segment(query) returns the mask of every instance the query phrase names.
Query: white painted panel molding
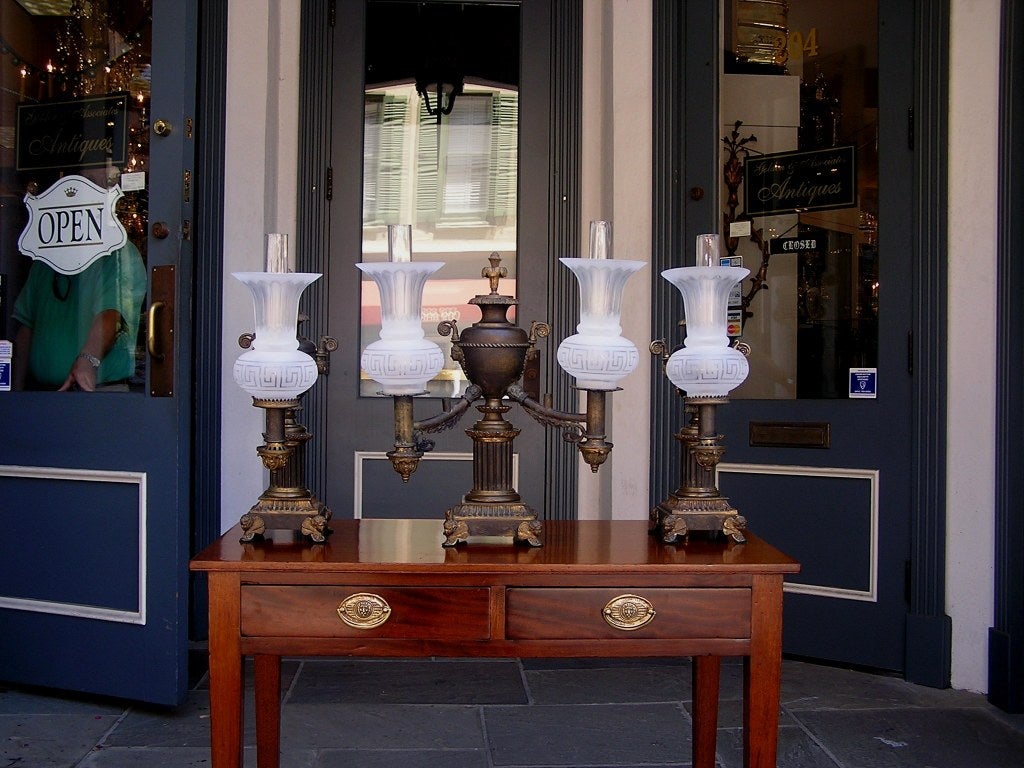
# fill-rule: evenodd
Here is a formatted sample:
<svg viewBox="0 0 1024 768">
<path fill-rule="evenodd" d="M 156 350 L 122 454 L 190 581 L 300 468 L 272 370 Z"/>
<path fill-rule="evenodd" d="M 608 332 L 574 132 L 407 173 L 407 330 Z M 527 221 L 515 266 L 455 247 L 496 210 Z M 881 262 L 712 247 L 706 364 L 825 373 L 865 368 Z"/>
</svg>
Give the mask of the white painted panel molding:
<svg viewBox="0 0 1024 768">
<path fill-rule="evenodd" d="M 141 625 L 146 625 L 146 584 L 147 580 L 146 537 L 147 482 L 145 473 L 109 470 L 93 470 L 74 468 L 20 466 L 16 465 L 0 465 L 0 477 L 7 477 L 55 481 L 107 483 L 133 485 L 137 487 L 138 557 L 137 611 L 129 611 L 100 606 L 30 599 L 0 595 L 0 608 L 61 615 L 72 617 Z"/>
<path fill-rule="evenodd" d="M 354 456 L 354 486 L 353 511 L 355 519 L 362 519 L 364 461 L 385 461 L 390 462 L 385 452 L 355 451 Z M 420 461 L 472 461 L 473 456 L 471 452 L 430 452 L 424 454 Z M 514 452 L 512 472 L 513 487 L 518 487 L 519 473 L 519 454 Z"/>
<path fill-rule="evenodd" d="M 804 466 L 747 464 L 723 462 L 717 466 L 716 479 L 723 473 L 772 475 L 798 477 L 818 477 L 861 480 L 869 482 L 869 508 L 863 511 L 869 516 L 868 548 L 870 561 L 865 564 L 868 575 L 868 587 L 864 590 L 850 589 L 831 586 L 788 582 L 784 584 L 784 592 L 877 603 L 878 552 L 879 470 Z"/>
</svg>

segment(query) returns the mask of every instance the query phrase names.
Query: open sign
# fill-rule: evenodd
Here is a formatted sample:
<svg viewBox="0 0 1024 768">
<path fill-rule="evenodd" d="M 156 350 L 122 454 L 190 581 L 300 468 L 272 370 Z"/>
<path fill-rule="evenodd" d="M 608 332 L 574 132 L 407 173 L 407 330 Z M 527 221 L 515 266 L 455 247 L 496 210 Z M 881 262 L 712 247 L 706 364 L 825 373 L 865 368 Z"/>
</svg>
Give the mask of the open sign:
<svg viewBox="0 0 1024 768">
<path fill-rule="evenodd" d="M 43 261 L 56 271 L 66 275 L 79 274 L 100 258 L 124 246 L 127 242 L 127 232 L 114 213 L 115 204 L 123 194 L 119 186 L 103 189 L 85 177 L 70 175 L 62 178 L 40 195 L 26 195 L 24 201 L 29 211 L 29 221 L 19 238 L 18 247 L 23 254 Z"/>
</svg>

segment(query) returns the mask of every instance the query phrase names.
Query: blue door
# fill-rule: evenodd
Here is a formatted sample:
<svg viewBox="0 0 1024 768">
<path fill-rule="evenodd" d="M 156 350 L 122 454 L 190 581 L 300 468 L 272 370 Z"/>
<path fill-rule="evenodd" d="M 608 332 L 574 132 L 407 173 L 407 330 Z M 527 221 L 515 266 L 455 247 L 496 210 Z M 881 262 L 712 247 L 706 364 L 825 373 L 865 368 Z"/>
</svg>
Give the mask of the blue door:
<svg viewBox="0 0 1024 768">
<path fill-rule="evenodd" d="M 718 468 L 718 486 L 746 519 L 749 528 L 801 562 L 802 571 L 786 583 L 784 650 L 792 654 L 892 670 L 904 670 L 908 621 L 908 566 L 911 548 L 914 380 L 910 339 L 915 303 L 913 206 L 915 153 L 909 116 L 914 97 L 914 3 L 829 3 L 794 0 L 788 3 L 686 3 L 686 44 L 687 80 L 686 171 L 681 206 L 685 236 L 671 266 L 693 264 L 695 235 L 712 230 L 723 235 L 723 255 L 752 272 L 730 304 L 740 338 L 750 349 L 750 376 L 717 411 L 716 428 L 724 436 L 725 454 Z M 835 186 L 850 197 L 826 201 L 806 193 L 816 182 L 802 181 L 800 169 L 813 167 L 826 156 Z M 662 499 L 678 479 L 674 465 L 671 476 L 653 478 Z M 667 316 L 657 334 L 671 329 Z"/>
<path fill-rule="evenodd" d="M 0 680 L 163 703 L 180 703 L 185 693 L 190 442 L 190 330 L 191 228 L 196 30 L 194 1 L 110 2 L 54 4 L 63 15 L 38 15 L 11 3 L 3 15 L 2 126 L 13 126 L 0 141 L 0 340 L 0 460 L 0 626 Z"/>
</svg>

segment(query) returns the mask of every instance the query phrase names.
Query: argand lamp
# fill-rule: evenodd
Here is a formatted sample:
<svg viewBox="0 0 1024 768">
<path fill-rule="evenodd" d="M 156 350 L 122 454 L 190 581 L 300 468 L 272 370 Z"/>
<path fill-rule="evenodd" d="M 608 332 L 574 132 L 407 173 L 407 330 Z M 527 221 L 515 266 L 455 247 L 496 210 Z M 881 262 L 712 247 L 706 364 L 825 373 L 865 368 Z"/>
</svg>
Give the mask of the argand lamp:
<svg viewBox="0 0 1024 768">
<path fill-rule="evenodd" d="M 543 545 L 543 526 L 536 511 L 525 503 L 512 484 L 513 441 L 520 431 L 504 418 L 514 400 L 539 423 L 562 429 L 566 439 L 574 442 L 594 472 L 605 460 L 612 447 L 605 435 L 605 393 L 617 389 L 617 382 L 636 367 L 639 357 L 634 345 L 620 336 L 619 318 L 622 291 L 628 277 L 645 263 L 611 260 L 610 226 L 604 221 L 592 229 L 591 259 L 563 259 L 579 280 L 584 320 L 559 351 L 558 360 L 587 393 L 586 414 L 563 412 L 531 398 L 519 384 L 527 362 L 538 354 L 535 341 L 551 332 L 546 323 L 534 322 L 528 332 L 508 320 L 507 311 L 519 303 L 514 297 L 498 293 L 499 281 L 509 273 L 496 252 L 481 272 L 491 290 L 468 301 L 479 308 L 482 319 L 461 331 L 453 320 L 438 324 L 439 334 L 452 337 L 452 358 L 459 362 L 470 384 L 454 407 L 423 421 L 413 421 L 412 396 L 423 386 L 410 370 L 404 374 L 407 383 L 382 390 L 394 396 L 396 441 L 389 455 L 396 470 L 407 482 L 423 453 L 434 446 L 427 435 L 452 427 L 476 400 L 484 401 L 476 407 L 481 416 L 466 433 L 473 441 L 473 486 L 458 503 L 447 509 L 443 526 L 444 546 L 456 546 L 476 537 L 501 537 L 532 546 Z M 383 371 L 367 371 L 372 378 L 388 388 Z M 413 267 L 390 267 L 391 271 L 413 272 Z"/>
<path fill-rule="evenodd" d="M 710 234 L 697 237 L 697 266 L 676 268 L 662 272 L 662 277 L 672 283 L 682 295 L 686 328 L 684 346 L 667 356 L 664 341 L 652 342 L 651 351 L 664 359 L 666 376 L 685 396 L 686 411 L 691 417 L 675 436 L 682 446 L 680 487 L 651 510 L 652 531 L 671 543 L 693 531 L 722 532 L 742 542 L 746 521 L 719 491 L 715 482 L 715 469 L 724 451 L 715 423 L 716 407 L 727 402 L 729 393 L 746 379 L 749 369 L 746 357 L 730 343 L 727 331 L 727 311 L 729 296 L 734 286 L 750 273 L 743 267 L 719 266 L 719 235 Z"/>
<path fill-rule="evenodd" d="M 329 531 L 327 523 L 332 513 L 303 485 L 303 447 L 312 436 L 294 420 L 300 397 L 316 382 L 319 373 L 327 371 L 327 357 L 338 345 L 334 339 L 325 336 L 312 353 L 300 348 L 297 332 L 299 300 L 306 287 L 318 279 L 321 274 L 287 272 L 287 235 L 268 234 L 268 271 L 232 273 L 251 291 L 255 318 L 255 332 L 241 335 L 239 342 L 245 350 L 234 363 L 233 374 L 236 383 L 253 397 L 253 405 L 265 409 L 266 430 L 263 444 L 256 449 L 270 475 L 269 486 L 249 512 L 241 517 L 242 541 L 249 541 L 271 528 L 297 530 L 316 542 L 322 542 Z"/>
</svg>

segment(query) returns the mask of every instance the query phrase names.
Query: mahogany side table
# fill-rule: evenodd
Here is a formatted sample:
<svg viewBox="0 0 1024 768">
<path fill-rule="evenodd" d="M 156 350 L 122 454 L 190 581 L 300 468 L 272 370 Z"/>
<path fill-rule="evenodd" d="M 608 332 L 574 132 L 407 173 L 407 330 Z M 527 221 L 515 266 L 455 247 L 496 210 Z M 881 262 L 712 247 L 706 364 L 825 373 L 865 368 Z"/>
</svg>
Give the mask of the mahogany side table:
<svg viewBox="0 0 1024 768">
<path fill-rule="evenodd" d="M 213 768 L 238 768 L 242 765 L 243 659 L 254 656 L 257 754 L 259 768 L 278 768 L 280 743 L 280 656 L 469 657 L 693 657 L 693 766 L 714 768 L 721 656 L 743 656 L 744 768 L 775 768 L 780 692 L 783 577 L 799 571 L 799 564 L 750 533 L 742 545 L 729 539 L 698 539 L 668 546 L 649 534 L 647 521 L 545 521 L 545 546 L 536 548 L 477 542 L 445 549 L 439 520 L 333 520 L 333 533 L 322 545 L 296 541 L 290 531 L 261 542 L 241 543 L 237 525 L 192 560 L 191 570 L 208 573 L 210 690 Z"/>
</svg>

